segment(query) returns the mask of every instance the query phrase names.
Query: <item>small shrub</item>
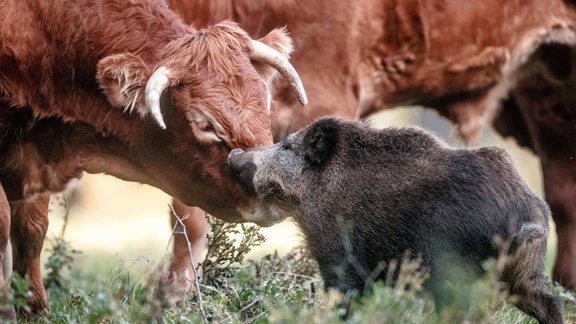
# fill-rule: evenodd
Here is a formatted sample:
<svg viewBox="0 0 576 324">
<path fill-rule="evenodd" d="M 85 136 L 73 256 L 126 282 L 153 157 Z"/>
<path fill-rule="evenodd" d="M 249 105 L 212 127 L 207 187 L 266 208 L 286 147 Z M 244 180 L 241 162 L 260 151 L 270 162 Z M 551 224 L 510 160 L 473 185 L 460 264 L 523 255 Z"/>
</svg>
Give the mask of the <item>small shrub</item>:
<svg viewBox="0 0 576 324">
<path fill-rule="evenodd" d="M 65 273 L 70 271 L 71 267 L 76 255 L 81 252 L 71 247 L 71 244 L 64 239 L 65 232 L 68 224 L 70 204 L 71 202 L 65 194 L 54 196 L 51 203 L 56 202 L 64 211 L 62 228 L 59 236 L 48 239 L 48 244 L 49 246 L 46 251 L 49 255 L 44 265 L 45 268 L 44 285 L 47 290 L 53 290 L 51 289 L 68 291 L 68 286 L 65 282 Z"/>
<path fill-rule="evenodd" d="M 259 233 L 259 227 L 255 225 L 239 224 L 233 224 L 224 222 L 210 216 L 208 219 L 211 229 L 208 235 L 208 247 L 206 256 L 204 261 L 201 265 L 201 272 L 203 273 L 202 284 L 206 286 L 210 286 L 217 288 L 224 286 L 227 278 L 231 278 L 242 264 L 248 252 L 265 242 L 264 236 Z"/>
<path fill-rule="evenodd" d="M 16 309 L 20 309 L 28 312 L 29 309 L 26 303 L 27 299 L 31 294 L 29 287 L 29 282 L 24 278 L 16 272 L 13 272 L 11 279 L 11 283 L 10 287 L 11 291 L 11 297 L 10 299 Z"/>
<path fill-rule="evenodd" d="M 79 251 L 72 248 L 71 244 L 63 239 L 62 237 L 55 237 L 47 240 L 50 247 L 45 251 L 49 253 L 49 255 L 44 265 L 45 269 L 44 284 L 45 288 L 48 290 L 54 289 L 68 291 L 68 283 L 66 283 L 66 273 L 72 270 L 72 263 Z"/>
</svg>

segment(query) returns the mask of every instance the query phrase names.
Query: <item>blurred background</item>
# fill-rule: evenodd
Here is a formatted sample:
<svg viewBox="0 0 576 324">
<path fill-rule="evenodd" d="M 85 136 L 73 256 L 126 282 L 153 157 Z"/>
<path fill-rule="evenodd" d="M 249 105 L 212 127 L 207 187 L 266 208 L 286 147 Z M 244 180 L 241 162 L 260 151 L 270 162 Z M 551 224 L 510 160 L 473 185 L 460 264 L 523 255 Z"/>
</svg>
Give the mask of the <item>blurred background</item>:
<svg viewBox="0 0 576 324">
<path fill-rule="evenodd" d="M 76 258 L 74 266 L 84 271 L 112 267 L 120 262 L 136 270 L 157 267 L 171 253 L 171 230 L 168 204 L 172 201 L 169 196 L 157 189 L 146 185 L 122 181 L 110 176 L 85 174 L 74 191 L 54 196 L 51 204 L 50 223 L 47 239 L 61 234 L 66 209 L 62 201 L 68 202 L 69 218 L 64 237 L 73 248 L 82 251 Z M 373 126 L 378 127 L 418 125 L 435 133 L 453 146 L 462 147 L 467 145 L 455 136 L 452 124 L 437 115 L 434 111 L 414 107 L 388 110 L 377 114 L 369 119 Z M 490 128 L 486 128 L 478 142 L 469 144 L 470 147 L 494 145 L 503 147 L 511 153 L 521 175 L 537 195 L 542 196 L 542 181 L 539 160 L 528 150 L 518 147 L 513 140 L 503 138 Z M 267 237 L 266 243 L 259 248 L 252 251 L 250 257 L 255 258 L 274 252 L 285 253 L 301 242 L 298 231 L 290 220 L 269 228 L 264 228 L 260 231 Z M 548 269 L 550 269 L 555 251 L 550 251 L 547 258 Z M 549 246 L 555 246 L 554 230 L 552 226 Z M 49 248 L 49 240 L 44 246 Z"/>
</svg>

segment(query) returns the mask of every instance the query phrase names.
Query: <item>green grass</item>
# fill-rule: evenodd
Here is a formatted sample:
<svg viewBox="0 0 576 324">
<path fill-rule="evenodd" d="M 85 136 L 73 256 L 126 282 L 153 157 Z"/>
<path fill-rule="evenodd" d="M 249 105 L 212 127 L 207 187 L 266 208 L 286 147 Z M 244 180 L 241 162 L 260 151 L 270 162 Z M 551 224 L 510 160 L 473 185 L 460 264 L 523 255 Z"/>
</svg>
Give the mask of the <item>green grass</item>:
<svg viewBox="0 0 576 324">
<path fill-rule="evenodd" d="M 80 271 L 72 262 L 76 255 L 72 247 L 57 239 L 47 242 L 52 245 L 46 263 L 45 279 L 50 301 L 50 314 L 30 319 L 19 317 L 20 323 L 204 323 L 208 322 L 231 323 L 469 323 L 534 323 L 536 322 L 506 302 L 506 297 L 489 262 L 486 275 L 473 283 L 465 293 L 472 307 L 446 309 L 440 314 L 435 312 L 432 298 L 421 286 L 426 277 L 417 272 L 418 264 L 403 262 L 400 277 L 394 285 L 377 282 L 371 293 L 363 298 L 352 297 L 347 304 L 343 296 L 335 292 L 324 293 L 316 265 L 302 249 L 297 249 L 284 256 L 276 254 L 268 255 L 256 261 L 243 259 L 248 251 L 263 241 L 255 226 L 236 227 L 216 221 L 212 227 L 207 261 L 202 264 L 203 274 L 199 294 L 184 295 L 178 303 L 170 304 L 157 297 L 157 289 L 161 271 L 151 265 L 143 275 L 141 269 L 135 270 L 131 263 L 116 259 L 111 267 Z M 551 287 L 562 299 L 567 323 L 576 322 L 576 295 L 557 286 Z M 12 284 L 15 302 L 21 305 L 27 293 L 26 281 L 16 277 Z M 344 308 L 350 309 L 349 316 L 343 320 Z"/>
<path fill-rule="evenodd" d="M 262 263 L 248 263 L 239 268 L 234 276 L 223 281 L 225 286 L 218 288 L 205 286 L 201 288 L 205 318 L 208 322 L 241 323 L 295 323 L 299 322 L 332 323 L 340 322 L 341 311 L 338 306 L 343 297 L 336 293 L 322 293 L 320 280 L 317 276 L 309 277 L 285 268 L 287 259 L 272 255 L 267 257 Z M 67 279 L 67 289 L 49 289 L 51 308 L 49 316 L 32 319 L 30 323 L 147 323 L 154 319 L 170 323 L 200 323 L 204 321 L 195 295 L 182 300 L 178 305 L 163 309 L 154 298 L 154 281 L 135 276 L 125 269 L 126 264 L 120 263 L 105 274 L 73 273 Z M 352 323 L 461 323 L 466 321 L 470 323 L 536 323 L 512 306 L 504 303 L 504 294 L 495 294 L 489 278 L 484 278 L 475 285 L 474 307 L 468 311 L 448 310 L 439 316 L 435 313 L 430 296 L 419 288 L 391 287 L 378 282 L 372 294 L 363 299 L 352 301 L 352 315 L 345 322 Z M 557 287 L 553 287 L 563 297 L 566 319 L 573 322 L 576 318 L 575 296 Z M 311 284 L 317 288 L 312 294 Z"/>
</svg>

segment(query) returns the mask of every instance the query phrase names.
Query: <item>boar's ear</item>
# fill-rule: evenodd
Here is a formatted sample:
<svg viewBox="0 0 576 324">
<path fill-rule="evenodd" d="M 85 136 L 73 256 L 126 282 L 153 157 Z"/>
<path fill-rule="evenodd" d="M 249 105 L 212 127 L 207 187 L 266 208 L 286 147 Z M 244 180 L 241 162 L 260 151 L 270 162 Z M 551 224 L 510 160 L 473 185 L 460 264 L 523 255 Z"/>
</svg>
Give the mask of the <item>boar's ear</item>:
<svg viewBox="0 0 576 324">
<path fill-rule="evenodd" d="M 130 112 L 135 111 L 142 117 L 148 115 L 148 109 L 145 100 L 145 89 L 147 81 L 151 73 L 143 61 L 138 57 L 130 53 L 124 53 L 107 56 L 100 61 L 97 66 L 97 79 L 108 100 L 113 106 L 118 107 Z"/>
<path fill-rule="evenodd" d="M 304 157 L 307 162 L 313 165 L 321 165 L 331 157 L 335 152 L 340 131 L 340 128 L 337 120 L 329 118 L 323 119 L 317 121 L 310 126 L 304 135 L 303 142 Z"/>
</svg>

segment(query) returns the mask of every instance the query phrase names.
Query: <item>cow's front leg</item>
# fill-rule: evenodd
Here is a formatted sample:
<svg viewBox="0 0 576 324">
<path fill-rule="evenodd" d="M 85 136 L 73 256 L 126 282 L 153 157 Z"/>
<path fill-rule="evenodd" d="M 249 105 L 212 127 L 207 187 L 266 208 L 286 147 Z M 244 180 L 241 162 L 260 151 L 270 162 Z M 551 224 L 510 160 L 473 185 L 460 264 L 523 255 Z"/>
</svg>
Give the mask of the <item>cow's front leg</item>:
<svg viewBox="0 0 576 324">
<path fill-rule="evenodd" d="M 12 253 L 9 239 L 11 222 L 10 209 L 5 193 L 1 184 L 0 185 L 0 265 L 1 263 L 0 272 L 0 323 L 4 320 L 11 320 L 17 318 L 10 297 L 10 288 L 8 284 L 12 269 Z"/>
<path fill-rule="evenodd" d="M 46 292 L 42 281 L 40 256 L 48 225 L 48 213 L 50 194 L 39 194 L 31 198 L 26 199 L 11 204 L 12 210 L 12 220 L 11 237 L 13 246 L 14 258 L 14 270 L 20 275 L 29 281 L 29 287 L 31 294 L 27 301 L 29 310 L 23 309 L 20 311 L 27 315 L 32 314 L 36 314 L 48 311 L 48 304 Z"/>
<path fill-rule="evenodd" d="M 183 291 L 188 292 L 195 289 L 194 282 L 194 269 L 202 260 L 202 256 L 205 250 L 207 242 L 206 234 L 209 228 L 206 218 L 206 212 L 197 207 L 190 207 L 175 199 L 173 199 L 173 210 L 186 228 L 183 229 L 177 218 L 172 213 L 171 218 L 171 223 L 174 229 L 173 257 L 169 269 L 169 280 L 178 291 Z M 186 235 L 177 233 L 182 233 L 185 230 Z"/>
</svg>

